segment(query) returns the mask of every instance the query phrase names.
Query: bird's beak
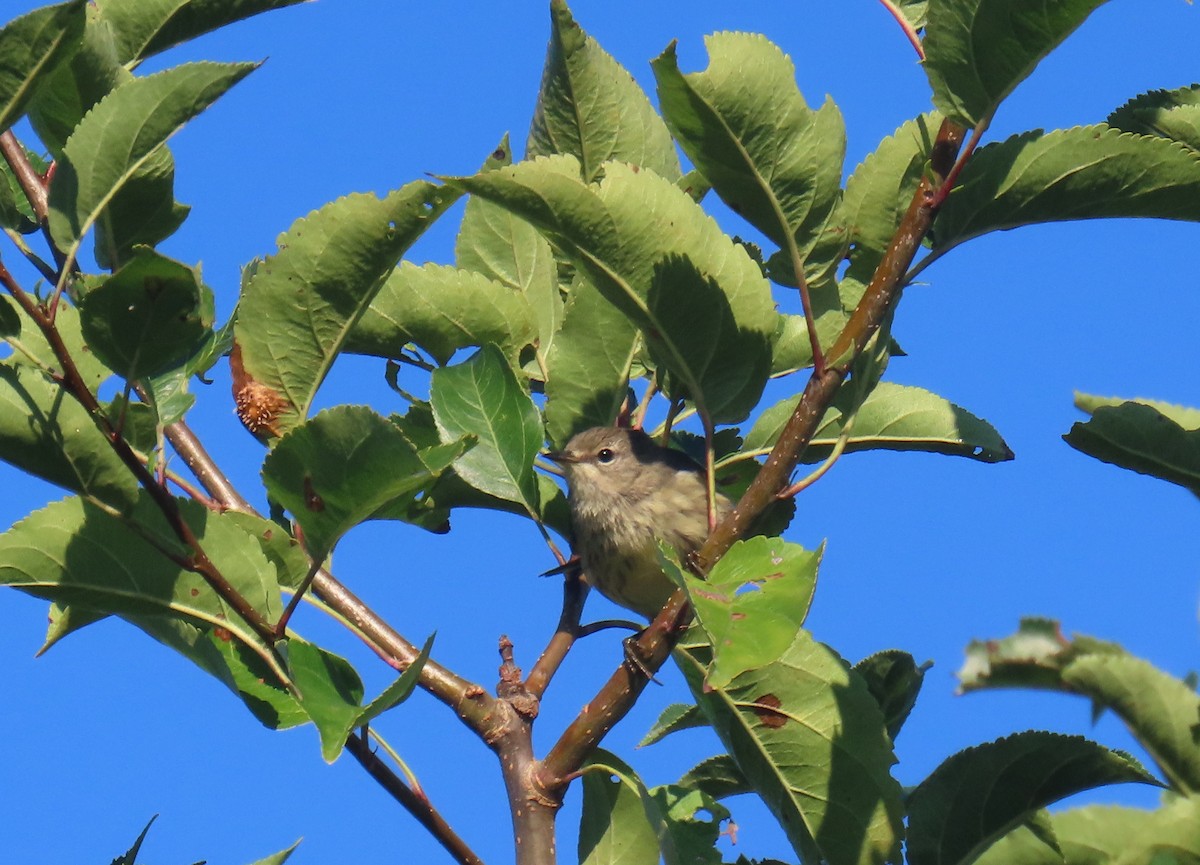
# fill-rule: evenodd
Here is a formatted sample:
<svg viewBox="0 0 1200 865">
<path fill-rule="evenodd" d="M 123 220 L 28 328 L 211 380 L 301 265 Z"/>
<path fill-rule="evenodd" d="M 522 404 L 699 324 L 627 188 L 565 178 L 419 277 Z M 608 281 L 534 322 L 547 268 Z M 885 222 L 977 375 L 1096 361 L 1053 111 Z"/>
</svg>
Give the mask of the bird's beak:
<svg viewBox="0 0 1200 865">
<path fill-rule="evenodd" d="M 578 462 L 578 458 L 565 451 L 549 451 L 544 455 L 553 462 L 560 464 L 572 464 Z"/>
</svg>

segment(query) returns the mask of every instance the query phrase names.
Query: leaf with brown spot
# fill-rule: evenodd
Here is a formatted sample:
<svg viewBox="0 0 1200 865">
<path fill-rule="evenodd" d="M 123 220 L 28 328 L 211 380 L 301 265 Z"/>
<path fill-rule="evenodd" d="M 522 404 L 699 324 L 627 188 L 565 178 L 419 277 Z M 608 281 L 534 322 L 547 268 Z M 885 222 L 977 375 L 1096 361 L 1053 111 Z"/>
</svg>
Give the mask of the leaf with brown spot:
<svg viewBox="0 0 1200 865">
<path fill-rule="evenodd" d="M 842 865 L 869 865 L 898 860 L 904 810 L 900 785 L 889 774 L 895 760 L 880 707 L 862 680 L 832 650 L 801 630 L 783 656 L 766 666 L 743 673 L 723 688 L 705 688 L 710 651 L 707 647 L 676 650 L 676 658 L 699 705 L 743 775 L 778 820 L 801 860 Z M 779 722 L 803 716 L 804 723 Z"/>
<path fill-rule="evenodd" d="M 786 725 L 788 719 L 786 715 L 781 712 L 782 701 L 776 695 L 768 693 L 756 699 L 752 705 L 754 709 L 764 726 L 771 728 L 780 728 Z"/>
</svg>

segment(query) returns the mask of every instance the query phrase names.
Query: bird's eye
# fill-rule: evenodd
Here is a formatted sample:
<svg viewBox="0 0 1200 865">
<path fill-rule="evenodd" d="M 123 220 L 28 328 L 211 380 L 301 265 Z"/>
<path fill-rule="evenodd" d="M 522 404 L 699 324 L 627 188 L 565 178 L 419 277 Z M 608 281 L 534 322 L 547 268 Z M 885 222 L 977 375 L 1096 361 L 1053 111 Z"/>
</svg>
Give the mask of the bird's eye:
<svg viewBox="0 0 1200 865">
<path fill-rule="evenodd" d="M 597 461 L 602 464 L 610 464 L 615 458 L 615 454 L 610 448 L 603 448 L 597 452 Z"/>
</svg>

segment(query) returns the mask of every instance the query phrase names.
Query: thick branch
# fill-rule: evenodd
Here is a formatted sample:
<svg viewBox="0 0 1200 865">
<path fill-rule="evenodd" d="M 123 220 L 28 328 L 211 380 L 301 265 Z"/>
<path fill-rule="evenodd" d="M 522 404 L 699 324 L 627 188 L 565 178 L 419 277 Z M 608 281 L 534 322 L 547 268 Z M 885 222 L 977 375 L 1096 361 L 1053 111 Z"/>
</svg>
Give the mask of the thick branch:
<svg viewBox="0 0 1200 865">
<path fill-rule="evenodd" d="M 560 804 L 557 798 L 544 796 L 533 782 L 535 765 L 532 743 L 532 724 L 538 712 L 538 698 L 530 692 L 522 681 L 521 670 L 514 662 L 512 642 L 503 635 L 500 641 L 501 666 L 498 692 L 502 703 L 511 709 L 507 729 L 494 741 L 494 749 L 499 757 L 511 814 L 517 865 L 556 865 L 555 816 Z"/>
<path fill-rule="evenodd" d="M 483 862 L 457 834 L 424 795 L 419 794 L 404 783 L 370 747 L 365 737 L 353 734 L 347 740 L 346 748 L 375 781 L 399 802 L 416 820 L 430 832 L 455 860 L 462 865 L 483 865 Z"/>
<path fill-rule="evenodd" d="M 679 589 L 649 626 L 635 639 L 626 643 L 626 650 L 636 655 L 638 664 L 627 661 L 621 665 L 597 694 L 584 708 L 563 733 L 535 770 L 535 784 L 548 799 L 561 800 L 566 785 L 607 734 L 631 709 L 649 681 L 648 677 L 665 663 L 678 638 L 686 628 L 691 612 L 683 591 Z"/>
<path fill-rule="evenodd" d="M 861 353 L 901 293 L 905 273 L 930 228 L 944 191 L 941 183 L 953 166 L 965 132 L 960 126 L 944 120 L 931 155 L 932 178 L 924 178 L 857 308 L 827 356 L 828 364 L 822 373 L 814 372 L 807 383 L 803 395 L 766 462 L 731 513 L 714 530 L 696 556 L 697 570 L 705 572 L 721 557 L 788 485 L 789 478 L 847 375 L 853 360 Z M 536 781 L 549 797 L 560 797 L 570 779 L 611 728 L 630 710 L 646 683 L 645 674 L 628 663 L 619 668 L 558 740 L 537 769 Z M 646 670 L 652 674 L 664 663 L 691 615 L 681 588 L 632 646 Z"/>
</svg>

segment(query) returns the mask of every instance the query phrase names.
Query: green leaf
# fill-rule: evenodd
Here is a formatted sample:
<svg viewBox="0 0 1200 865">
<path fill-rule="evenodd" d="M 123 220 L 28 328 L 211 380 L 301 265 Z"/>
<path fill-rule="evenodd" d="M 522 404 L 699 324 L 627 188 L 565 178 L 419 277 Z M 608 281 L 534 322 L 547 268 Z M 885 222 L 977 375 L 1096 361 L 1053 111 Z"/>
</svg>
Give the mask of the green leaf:
<svg viewBox="0 0 1200 865">
<path fill-rule="evenodd" d="M 1200 151 L 1200 85 L 1194 84 L 1170 91 L 1159 90 L 1146 93 L 1134 98 L 1113 112 L 1106 121 L 1111 125 L 1124 131 L 1164 137 L 1182 143 L 1194 151 Z"/>
<path fill-rule="evenodd" d="M 1092 805 L 1052 815 L 1054 830 L 1068 862 L 1072 865 L 1192 865 L 1200 860 L 1200 800 L 1194 797 L 1178 797 L 1154 811 L 1128 807 Z"/>
<path fill-rule="evenodd" d="M 882 381 L 868 396 L 856 413 L 846 445 L 846 452 L 882 449 L 902 451 L 925 451 L 966 457 L 984 462 L 998 462 L 1013 459 L 1013 454 L 999 434 L 990 424 L 941 397 L 919 388 Z M 764 411 L 746 436 L 745 451 L 767 451 L 772 447 L 795 408 L 799 397 L 791 397 Z M 830 407 L 803 458 L 805 462 L 817 462 L 826 458 L 842 433 L 846 421 L 845 410 L 854 394 L 847 393 Z"/>
<path fill-rule="evenodd" d="M 232 639 L 223 629 L 197 625 L 185 620 L 158 615 L 126 615 L 122 617 L 162 644 L 178 652 L 232 691 L 261 724 L 272 730 L 288 729 L 309 722 L 309 717 L 280 678 L 279 671 L 267 664 L 261 656 L 236 639 Z"/>
<path fill-rule="evenodd" d="M 1044 732 L 1024 732 L 962 751 L 948 758 L 908 796 L 909 822 L 906 849 L 910 865 L 937 865 L 972 861 L 988 846 L 1035 811 L 1066 796 L 1107 784 L 1135 782 L 1154 784 L 1154 780 L 1131 756 L 1099 745 L 1083 738 Z"/>
<path fill-rule="evenodd" d="M 75 307 L 65 302 L 60 302 L 56 309 L 54 326 L 63 345 L 72 359 L 83 381 L 94 391 L 113 374 L 89 349 L 83 335 L 79 312 Z M 36 367 L 40 370 L 61 371 L 61 366 L 55 353 L 38 326 L 22 310 L 18 310 L 21 326 L 19 337 L 10 340 L 17 350 L 6 362 L 18 368 Z"/>
<path fill-rule="evenodd" d="M 196 270 L 180 262 L 168 258 L 149 248 L 143 247 L 111 277 L 84 295 L 80 307 L 83 334 L 89 346 L 108 367 L 127 379 L 138 379 L 163 372 L 195 352 L 210 335 L 213 318 L 213 298 L 210 290 L 202 284 Z"/>
<path fill-rule="evenodd" d="M 6 160 L 0 160 L 0 228 L 4 228 L 28 235 L 36 232 L 40 229 L 37 218 L 20 184 Z M 48 165 L 35 154 L 26 148 L 22 148 L 28 161 L 38 173 L 44 173 Z"/>
<path fill-rule="evenodd" d="M 442 476 L 422 501 L 424 521 L 410 517 L 413 522 L 437 533 L 445 533 L 450 529 L 449 512 L 455 508 L 476 508 L 494 510 L 527 518 L 530 514 L 524 504 L 501 498 L 481 491 L 470 485 L 451 470 Z M 564 537 L 571 537 L 571 526 L 569 508 L 563 489 L 549 476 L 539 473 L 536 477 L 540 504 L 538 517 L 544 525 Z"/>
<path fill-rule="evenodd" d="M 889 737 L 894 741 L 913 707 L 920 691 L 925 673 L 933 662 L 928 662 L 918 666 L 911 655 L 899 650 L 887 650 L 872 655 L 855 664 L 853 669 L 864 681 L 883 712 Z"/>
<path fill-rule="evenodd" d="M 1200 751 L 1196 743 L 1196 727 L 1200 712 L 1200 697 L 1193 688 L 1141 659 L 1112 653 L 1098 653 L 1078 658 L 1062 670 L 1062 681 L 1064 689 L 1089 696 L 1095 706 L 1111 709 L 1124 722 L 1162 771 L 1172 789 L 1192 796 L 1200 791 Z"/>
<path fill-rule="evenodd" d="M 648 800 L 643 800 L 646 811 L 659 836 L 665 865 L 722 865 L 722 857 L 715 847 L 721 833 L 721 823 L 729 818 L 729 811 L 704 791 L 672 785 L 662 785 L 652 789 Z"/>
<path fill-rule="evenodd" d="M 523 348 L 534 343 L 536 336 L 533 313 L 525 297 L 508 286 L 471 271 L 433 264 L 418 266 L 403 261 L 387 280 L 347 339 L 344 351 L 395 358 L 407 342 L 415 343 L 444 365 L 458 349 L 494 343 L 515 363 Z"/>
<path fill-rule="evenodd" d="M 639 748 L 654 744 L 660 741 L 670 734 L 681 730 L 707 726 L 708 722 L 696 704 L 671 704 L 662 712 L 655 723 L 638 744 Z"/>
<path fill-rule="evenodd" d="M 66 144 L 50 192 L 49 226 L 55 244 L 70 257 L 75 257 L 83 236 L 125 183 L 154 155 L 158 147 L 179 129 L 255 68 L 254 64 L 190 63 L 123 84 L 103 99 L 80 122 Z"/>
<path fill-rule="evenodd" d="M 195 402 L 195 397 L 189 390 L 192 377 L 198 377 L 205 383 L 211 383 L 203 377 L 221 358 L 229 354 L 232 348 L 234 327 L 236 323 L 237 313 L 236 307 L 229 320 L 217 330 L 209 330 L 205 337 L 179 365 L 144 382 L 149 399 L 158 417 L 159 424 L 165 426 L 181 419 Z"/>
<path fill-rule="evenodd" d="M 289 511 L 302 528 L 307 549 L 315 561 L 323 561 L 343 534 L 360 523 L 385 514 L 394 519 L 398 502 L 411 502 L 421 491 L 426 489 L 464 448 L 462 441 L 419 451 L 394 424 L 364 406 L 338 406 L 322 412 L 282 437 L 267 455 L 261 472 L 270 496 Z"/>
<path fill-rule="evenodd" d="M 526 158 L 556 154 L 571 154 L 577 158 L 583 180 L 596 180 L 604 162 L 617 161 L 643 167 L 671 180 L 679 179 L 681 172 L 670 133 L 632 77 L 577 24 L 564 0 L 551 0 L 551 35 L 539 94 L 526 148 Z"/>
<path fill-rule="evenodd" d="M 158 615 L 179 617 L 204 625 L 223 628 L 235 638 L 262 653 L 262 642 L 242 619 L 195 573 L 185 569 L 162 553 L 164 549 L 181 560 L 186 554 L 148 498 L 144 496 L 126 522 L 79 498 L 66 499 L 34 512 L 0 536 L 0 582 L 34 595 L 67 604 L 79 604 L 97 611 L 132 616 Z M 184 518 L 209 557 L 232 587 L 269 621 L 276 619 L 282 610 L 273 568 L 254 539 L 235 523 L 190 501 L 179 501 Z"/>
<path fill-rule="evenodd" d="M 925 171 L 942 118 L 935 112 L 928 112 L 906 122 L 864 159 L 847 181 L 840 214 L 846 223 L 850 248 L 850 264 L 846 277 L 865 285 L 869 282 L 909 206 Z"/>
<path fill-rule="evenodd" d="M 701 791 L 673 785 L 664 785 L 648 790 L 630 767 L 614 755 L 601 750 L 590 758 L 583 771 L 584 800 L 579 839 L 579 860 L 588 865 L 607 863 L 657 863 L 661 860 L 666 865 L 720 865 L 721 857 L 715 846 L 720 833 L 720 823 L 729 818 L 729 812 L 712 797 Z"/>
<path fill-rule="evenodd" d="M 826 861 L 833 865 L 877 863 L 898 858 L 903 810 L 900 788 L 888 772 L 895 761 L 878 704 L 862 682 L 832 650 L 801 630 L 781 660 L 737 677 L 727 689 L 706 690 L 703 679 L 708 660 L 705 651 L 675 652 L 691 691 L 744 775 L 780 823 L 797 854 L 805 861 Z"/>
<path fill-rule="evenodd" d="M 581 865 L 658 865 L 660 859 L 659 842 L 643 808 L 643 795 L 648 795 L 640 781 L 629 766 L 614 755 L 602 750 L 596 750 L 581 769 L 583 800 L 578 840 L 578 857 Z"/>
<path fill-rule="evenodd" d="M 100 7 L 104 18 L 113 26 L 122 62 L 139 60 L 232 23 L 264 12 L 297 4 L 304 0 L 102 0 Z"/>
<path fill-rule="evenodd" d="M 80 605 L 71 605 L 52 601 L 49 606 L 47 631 L 43 644 L 36 653 L 39 657 L 68 635 L 106 618 L 107 614 L 89 609 Z"/>
<path fill-rule="evenodd" d="M 587 280 L 578 277 L 571 290 L 562 325 L 547 360 L 549 372 L 545 389 L 546 396 L 545 417 L 548 438 L 554 447 L 562 447 L 575 433 L 591 427 L 612 425 L 627 395 L 630 369 L 641 343 L 636 327 Z"/>
<path fill-rule="evenodd" d="M 706 759 L 692 768 L 679 779 L 678 786 L 697 789 L 716 799 L 753 792 L 753 788 L 732 757 L 726 753 Z"/>
<path fill-rule="evenodd" d="M 1085 422 L 1076 422 L 1063 438 L 1072 447 L 1101 461 L 1177 484 L 1200 493 L 1200 411 L 1143 400 L 1130 401 L 1108 400 L 1077 394 L 1076 405 L 1093 416 Z"/>
<path fill-rule="evenodd" d="M 1066 865 L 1063 853 L 1058 844 L 1049 812 L 1043 809 L 1034 812 L 1013 829 L 1002 836 L 973 861 L 972 865 L 1008 865 L 1013 862 L 1022 865 Z"/>
<path fill-rule="evenodd" d="M 1200 221 L 1200 156 L 1179 144 L 1163 138 L 1124 133 L 1103 124 L 1042 133 L 1032 131 L 980 149 L 971 158 L 939 213 L 931 237 L 937 255 L 967 240 L 992 231 L 1045 222 L 1110 217 L 1146 217 Z"/>
<path fill-rule="evenodd" d="M 776 332 L 772 341 L 772 356 L 771 375 L 776 376 L 787 374 L 813 366 L 812 343 L 810 339 L 806 320 L 802 314 L 782 314 L 778 317 Z M 827 336 L 836 335 L 830 324 L 842 325 L 845 320 L 841 317 L 824 316 L 817 322 L 819 338 L 824 345 Z"/>
<path fill-rule="evenodd" d="M 516 217 L 507 210 L 483 199 L 472 197 L 467 202 L 455 247 L 456 266 L 504 284 L 524 296 L 532 315 L 536 337 L 536 351 L 544 364 L 551 353 L 555 338 L 563 322 L 564 304 L 558 278 L 558 266 L 549 243 L 531 224 Z M 484 167 L 493 168 L 511 164 L 511 151 L 507 135 Z"/>
<path fill-rule="evenodd" d="M 655 267 L 648 294 L 649 316 L 655 322 L 670 323 L 671 335 L 652 329 L 642 331 L 665 393 L 672 398 L 692 400 L 700 413 L 718 424 L 742 421 L 751 409 L 747 395 L 760 396 L 772 363 L 770 342 L 778 321 L 774 314 L 758 318 L 759 330 L 744 329 L 719 282 L 706 274 L 687 256 L 669 256 Z"/>
<path fill-rule="evenodd" d="M 157 818 L 157 814 L 149 820 L 129 850 L 123 855 L 118 857 L 113 861 L 112 865 L 136 865 L 136 860 L 145 839 L 151 826 Z"/>
<path fill-rule="evenodd" d="M 30 366 L 0 364 L 0 458 L 24 471 L 122 512 L 128 511 L 137 499 L 139 486 L 129 469 L 116 454 L 85 409 L 58 384 Z"/>
<path fill-rule="evenodd" d="M 829 98 L 818 111 L 810 110 L 796 85 L 794 64 L 782 50 L 761 35 L 725 32 L 705 37 L 710 62 L 707 71 L 682 75 L 678 68 L 674 44 L 652 63 L 665 120 L 686 154 L 726 204 L 782 248 L 778 258 L 772 260 L 772 272 L 781 283 L 797 286 L 796 264 L 800 264 L 809 284 L 828 283 L 845 250 L 844 233 L 836 219 L 846 142 L 844 124 L 836 106 Z"/>
<path fill-rule="evenodd" d="M 162 146 L 152 153 L 124 183 L 100 213 L 96 221 L 95 252 L 97 262 L 103 269 L 116 269 L 135 255 L 138 246 L 155 246 L 179 229 L 191 208 L 174 200 L 174 160 L 168 148 Z"/>
<path fill-rule="evenodd" d="M 52 153 L 62 161 L 64 144 L 83 118 L 98 102 L 118 86 L 134 80 L 132 73 L 121 64 L 112 26 L 97 6 L 88 5 L 83 38 L 78 49 L 69 59 L 59 64 L 38 91 L 30 105 L 30 119 L 39 136 Z M 103 268 L 115 269 L 130 256 L 136 244 L 155 245 L 176 231 L 190 210 L 174 200 L 174 161 L 166 146 L 159 146 L 126 178 L 96 218 L 95 251 L 97 261 Z"/>
<path fill-rule="evenodd" d="M 707 675 L 708 688 L 723 689 L 741 674 L 776 662 L 789 650 L 808 613 L 816 583 L 818 569 L 823 549 L 812 552 L 778 538 L 756 537 L 736 542 L 718 562 L 705 580 L 690 576 L 664 557 L 664 567 L 677 572 L 674 578 L 683 582 L 712 650 L 713 660 Z"/>
<path fill-rule="evenodd" d="M 1075 643 L 1068 641 L 1056 620 L 1037 617 L 1021 618 L 1017 633 L 1000 639 L 974 640 L 967 646 L 965 663 L 957 674 L 964 692 L 985 688 L 1004 687 L 1034 687 L 1051 688 L 1060 687 L 1062 668 L 1081 654 L 1106 653 L 1125 654 L 1120 646 L 1078 636 Z"/>
<path fill-rule="evenodd" d="M 574 160 L 561 157 L 525 163 L 447 182 L 502 205 L 535 225 L 592 280 L 599 291 L 641 329 L 657 365 L 669 372 L 675 383 L 668 395 L 691 399 L 714 423 L 735 422 L 745 417 L 758 401 L 770 367 L 770 343 L 778 322 L 769 287 L 758 266 L 741 246 L 731 241 L 686 193 L 651 172 L 616 163 L 606 164 L 604 180 L 591 186 L 574 178 Z"/>
<path fill-rule="evenodd" d="M 298 425 L 308 413 L 317 390 L 348 337 L 403 253 L 458 196 L 423 180 L 409 184 L 381 199 L 369 194 L 350 194 L 297 221 L 279 240 L 279 251 L 257 265 L 244 287 L 235 328 L 234 385 L 240 416 L 254 434 L 275 437 Z"/>
<path fill-rule="evenodd" d="M 359 719 L 363 694 L 363 685 L 355 669 L 345 659 L 292 635 L 287 645 L 289 671 L 301 695 L 301 705 L 317 727 L 321 739 L 322 755 L 327 763 L 333 763 L 343 750 L 347 737 Z"/>
<path fill-rule="evenodd" d="M 254 538 L 267 558 L 275 568 L 275 580 L 281 587 L 296 588 L 301 584 L 309 572 L 309 561 L 300 543 L 276 522 L 251 514 L 229 510 L 224 516 Z"/>
<path fill-rule="evenodd" d="M 9 337 L 18 335 L 22 328 L 21 318 L 13 304 L 7 297 L 0 296 L 0 337 Z"/>
<path fill-rule="evenodd" d="M 118 56 L 112 29 L 95 4 L 87 4 L 83 34 L 77 50 L 57 64 L 37 90 L 28 106 L 28 116 L 40 140 L 56 159 L 61 158 L 64 145 L 84 115 L 106 95 L 119 85 L 134 80 L 133 74 L 123 66 Z"/>
<path fill-rule="evenodd" d="M 1020 82 L 1030 75 L 1039 62 L 1078 27 L 1104 0 L 1060 0 L 1050 4 L 1037 0 L 956 0 L 930 4 L 924 44 L 926 56 L 924 66 L 933 90 L 933 102 L 940 112 L 968 127 L 989 119 L 997 107 Z"/>
<path fill-rule="evenodd" d="M 303 839 L 299 839 L 287 848 L 256 861 L 251 865 L 283 865 L 298 847 Z"/>
<path fill-rule="evenodd" d="M 0 132 L 7 130 L 22 114 L 37 88 L 63 57 L 77 48 L 85 26 L 85 0 L 74 0 L 60 5 L 42 7 L 9 21 L 0 31 Z"/>
<path fill-rule="evenodd" d="M 1200 409 L 1151 399 L 1141 398 L 1128 399 L 1119 397 L 1105 397 L 1077 392 L 1074 396 L 1074 402 L 1077 408 L 1089 414 L 1094 414 L 1099 408 L 1116 407 L 1129 403 L 1148 406 L 1187 431 L 1200 429 Z"/>
<path fill-rule="evenodd" d="M 926 26 L 929 0 L 899 0 L 894 4 L 915 30 L 920 30 Z"/>
<path fill-rule="evenodd" d="M 465 362 L 436 370 L 431 377 L 430 391 L 433 414 L 443 441 L 453 441 L 469 435 L 477 438 L 476 444 L 453 463 L 456 474 L 476 489 L 505 500 L 518 503 L 533 517 L 539 513 L 539 488 L 532 466 L 544 440 L 541 415 L 498 347 L 486 345 Z"/>
<path fill-rule="evenodd" d="M 417 685 L 421 671 L 429 657 L 435 635 L 431 635 L 425 642 L 419 655 L 401 675 L 365 708 L 361 712 L 354 726 L 367 725 L 380 715 L 407 700 Z"/>
</svg>

